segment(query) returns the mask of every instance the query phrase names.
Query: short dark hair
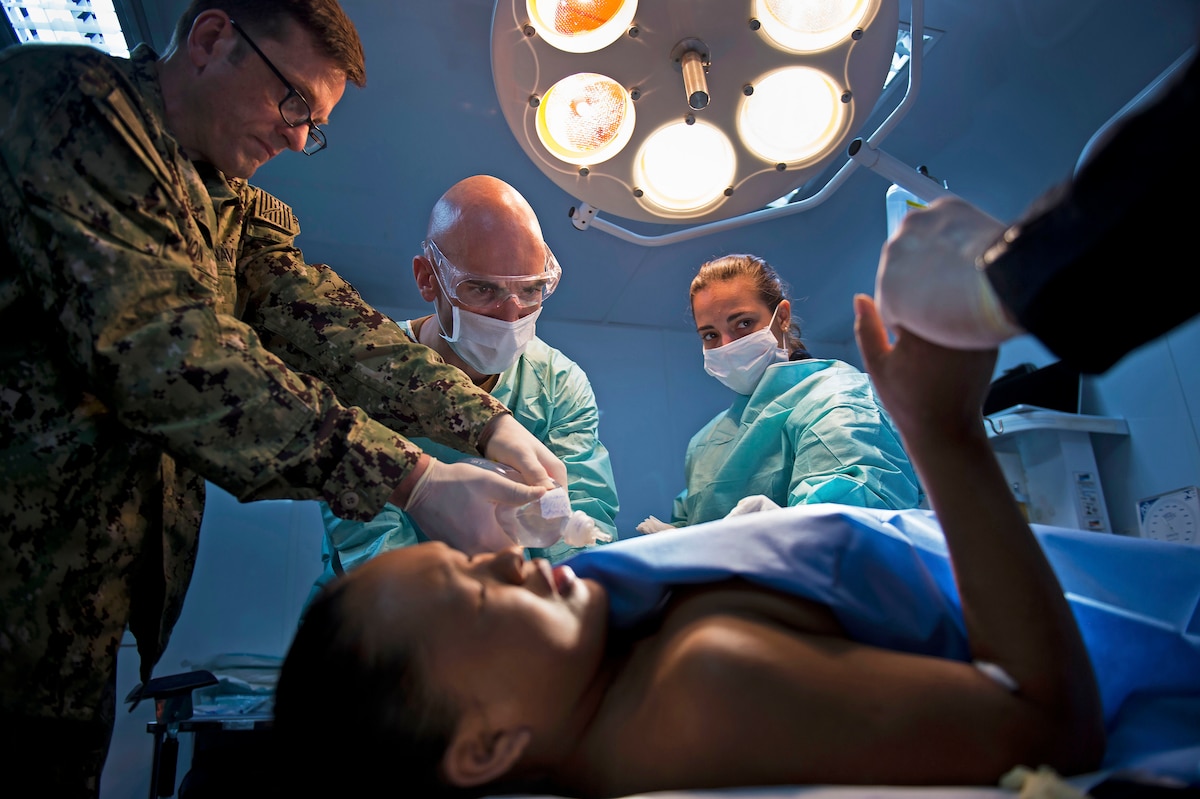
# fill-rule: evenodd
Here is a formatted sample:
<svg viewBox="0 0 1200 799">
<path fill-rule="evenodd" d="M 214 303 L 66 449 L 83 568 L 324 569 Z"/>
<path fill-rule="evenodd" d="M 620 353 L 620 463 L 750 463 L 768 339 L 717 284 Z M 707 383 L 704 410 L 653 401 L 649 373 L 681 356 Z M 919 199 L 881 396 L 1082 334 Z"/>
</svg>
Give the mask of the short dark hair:
<svg viewBox="0 0 1200 799">
<path fill-rule="evenodd" d="M 318 49 L 344 72 L 348 81 L 361 88 L 366 85 L 365 58 L 361 42 L 354 25 L 336 0 L 193 0 L 177 21 L 168 51 L 180 47 L 189 34 L 197 17 L 205 11 L 214 9 L 223 11 L 250 30 L 275 38 L 281 34 L 285 20 L 290 19 L 314 35 Z"/>
<path fill-rule="evenodd" d="M 425 797 L 462 796 L 441 779 L 440 763 L 457 726 L 458 712 L 450 701 L 433 695 L 427 683 L 418 643 L 398 641 L 369 626 L 387 624 L 377 618 L 358 618 L 349 610 L 362 605 L 347 602 L 347 594 L 356 589 L 349 574 L 330 582 L 308 607 L 283 663 L 275 693 L 274 732 L 282 757 L 293 765 L 280 775 L 287 781 L 295 777 L 303 795 L 343 795 L 359 786 L 369 789 L 384 783 L 403 786 L 402 795 Z M 349 768 L 338 768 L 336 754 L 346 752 L 354 762 Z"/>
</svg>

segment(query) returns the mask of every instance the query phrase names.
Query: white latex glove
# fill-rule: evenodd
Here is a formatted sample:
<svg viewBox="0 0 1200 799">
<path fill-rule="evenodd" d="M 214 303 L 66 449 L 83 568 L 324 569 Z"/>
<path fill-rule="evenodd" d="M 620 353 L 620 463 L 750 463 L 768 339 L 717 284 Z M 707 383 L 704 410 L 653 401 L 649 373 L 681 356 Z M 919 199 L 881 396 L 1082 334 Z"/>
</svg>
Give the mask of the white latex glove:
<svg viewBox="0 0 1200 799">
<path fill-rule="evenodd" d="M 765 495 L 757 494 L 742 498 L 726 516 L 726 518 L 740 515 L 768 510 L 774 510 L 781 509 L 779 505 Z"/>
<path fill-rule="evenodd" d="M 885 324 L 892 329 L 903 328 L 943 347 L 966 350 L 989 350 L 1025 331 L 1010 319 L 982 269 L 977 266 L 977 259 L 1004 231 L 1007 226 L 959 198 L 942 198 L 919 210 L 911 211 L 883 247 L 876 277 L 875 300 Z"/>
<path fill-rule="evenodd" d="M 673 525 L 662 521 L 652 515 L 636 526 L 636 529 L 639 533 L 646 534 L 656 533 L 661 531 L 679 529 Z"/>
<path fill-rule="evenodd" d="M 489 459 L 516 469 L 528 485 L 553 487 L 549 481 L 561 487 L 566 487 L 568 483 L 565 464 L 510 414 L 503 414 L 492 421 L 493 427 L 483 455 Z"/>
<path fill-rule="evenodd" d="M 515 542 L 506 535 L 498 522 L 497 511 L 503 506 L 516 506 L 539 499 L 546 491 L 546 487 L 525 485 L 495 472 L 467 463 L 445 463 L 431 458 L 429 465 L 412 490 L 405 510 L 429 537 L 443 541 L 468 554 L 491 552 L 512 546 Z"/>
</svg>

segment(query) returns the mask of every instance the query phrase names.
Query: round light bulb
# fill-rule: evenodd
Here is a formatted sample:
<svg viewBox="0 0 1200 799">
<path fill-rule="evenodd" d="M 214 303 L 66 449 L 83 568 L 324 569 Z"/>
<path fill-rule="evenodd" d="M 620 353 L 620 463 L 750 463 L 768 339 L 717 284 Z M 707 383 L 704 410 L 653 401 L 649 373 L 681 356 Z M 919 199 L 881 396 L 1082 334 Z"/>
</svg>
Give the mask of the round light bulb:
<svg viewBox="0 0 1200 799">
<path fill-rule="evenodd" d="M 634 105 L 627 90 L 613 79 L 597 73 L 576 73 L 555 83 L 543 96 L 537 110 L 537 134 L 544 147 L 557 158 L 568 163 L 579 165 L 603 163 L 620 152 L 628 142 L 634 129 L 635 119 Z"/>
<path fill-rule="evenodd" d="M 635 178 L 644 195 L 644 200 L 666 211 L 678 213 L 694 212 L 712 205 L 723 199 L 734 178 L 736 163 L 734 148 L 726 135 L 713 125 L 698 121 L 691 125 L 681 122 L 668 125 L 652 133 L 646 140 L 638 154 L 635 167 Z"/>
<path fill-rule="evenodd" d="M 769 163 L 783 163 L 793 166 L 821 159 L 838 142 L 846 123 L 847 105 L 840 100 L 841 91 L 831 78 L 821 71 L 807 67 L 788 67 L 776 71 L 755 82 L 753 94 L 742 100 L 738 117 L 738 130 L 746 147 Z"/>
<path fill-rule="evenodd" d="M 754 0 L 753 16 L 760 21 L 762 31 L 770 41 L 786 51 L 800 53 L 820 51 L 846 40 L 855 29 L 864 27 L 864 21 L 879 0 Z"/>
<path fill-rule="evenodd" d="M 588 53 L 597 51 L 613 43 L 624 34 L 632 22 L 637 10 L 637 0 L 526 0 L 526 10 L 539 36 L 550 45 L 562 51 L 574 53 Z"/>
</svg>

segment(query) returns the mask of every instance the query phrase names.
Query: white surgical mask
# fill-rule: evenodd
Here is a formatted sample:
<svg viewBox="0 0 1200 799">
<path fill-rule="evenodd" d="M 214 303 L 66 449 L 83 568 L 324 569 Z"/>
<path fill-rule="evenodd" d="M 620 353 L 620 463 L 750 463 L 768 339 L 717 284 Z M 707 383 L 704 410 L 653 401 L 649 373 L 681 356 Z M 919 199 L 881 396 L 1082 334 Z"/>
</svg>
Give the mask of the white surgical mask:
<svg viewBox="0 0 1200 799">
<path fill-rule="evenodd" d="M 467 364 L 482 374 L 498 374 L 515 364 L 535 335 L 535 324 L 541 308 L 512 322 L 493 318 L 461 309 L 452 305 L 452 334 L 448 335 L 443 331 L 441 335 Z"/>
<path fill-rule="evenodd" d="M 761 329 L 720 347 L 703 350 L 705 371 L 735 392 L 747 396 L 753 392 L 768 366 L 788 359 L 787 351 L 779 347 L 772 326 L 775 318 L 773 313 L 771 323 Z"/>
</svg>

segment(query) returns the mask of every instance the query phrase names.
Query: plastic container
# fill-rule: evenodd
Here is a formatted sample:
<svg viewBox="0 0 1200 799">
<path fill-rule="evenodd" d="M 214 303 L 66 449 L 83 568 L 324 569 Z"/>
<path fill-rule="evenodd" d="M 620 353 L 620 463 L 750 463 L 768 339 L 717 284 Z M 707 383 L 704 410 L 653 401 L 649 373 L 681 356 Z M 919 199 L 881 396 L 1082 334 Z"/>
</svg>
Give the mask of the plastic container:
<svg viewBox="0 0 1200 799">
<path fill-rule="evenodd" d="M 909 212 L 916 208 L 924 208 L 926 204 L 911 192 L 896 184 L 892 184 L 885 194 L 885 202 L 887 222 L 887 235 L 889 239 L 893 236 L 900 223 Z"/>
<path fill-rule="evenodd" d="M 892 184 L 885 194 L 885 201 L 887 224 L 887 238 L 891 238 L 905 216 L 914 209 L 926 208 L 927 203 L 919 198 L 916 194 L 896 184 Z M 919 174 L 931 180 L 944 189 L 948 189 L 946 182 L 930 175 L 926 166 L 921 164 L 916 170 Z"/>
<path fill-rule="evenodd" d="M 501 507 L 497 514 L 501 526 L 512 539 L 522 546 L 544 548 L 561 540 L 571 547 L 591 546 L 599 541 L 610 542 L 611 536 L 597 528 L 592 518 L 582 511 L 572 511 L 566 490 L 559 485 L 543 494 L 539 500 L 512 508 Z M 463 461 L 493 471 L 519 482 L 523 481 L 516 470 L 493 461 L 480 458 L 467 458 Z"/>
</svg>

